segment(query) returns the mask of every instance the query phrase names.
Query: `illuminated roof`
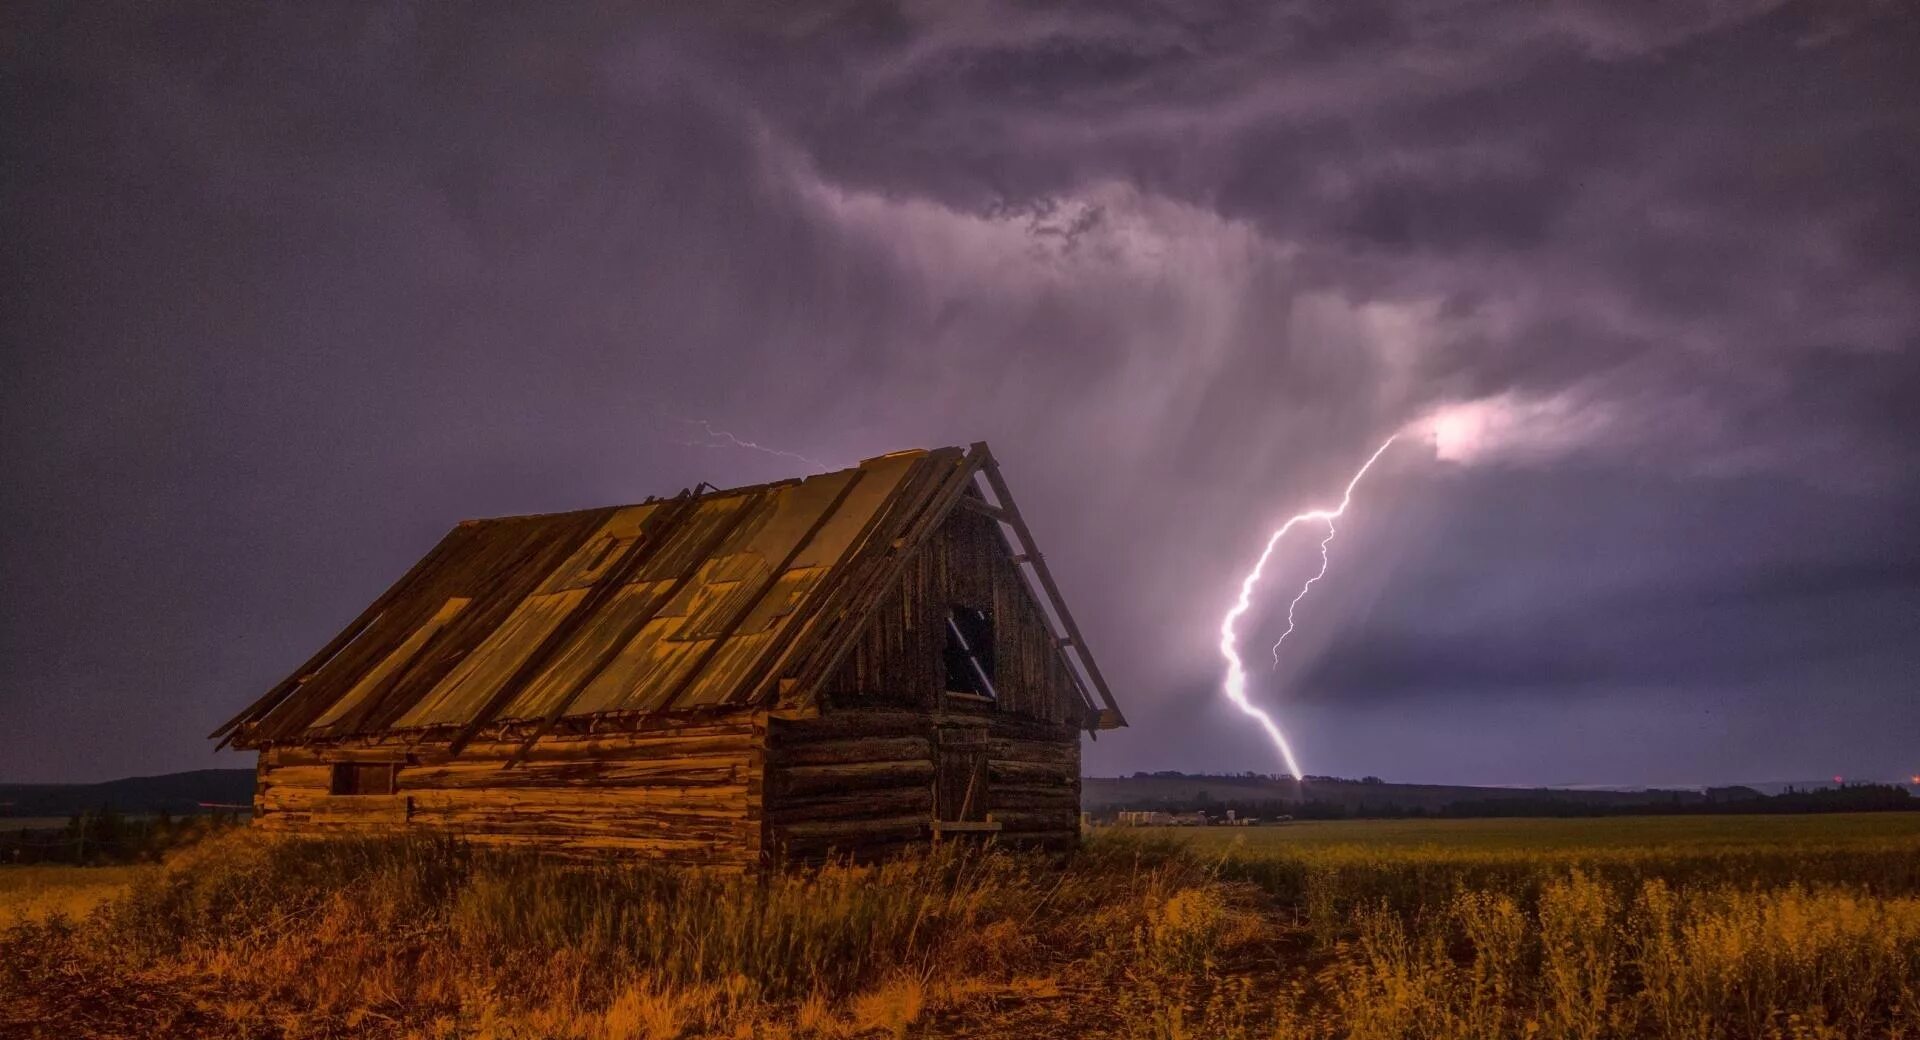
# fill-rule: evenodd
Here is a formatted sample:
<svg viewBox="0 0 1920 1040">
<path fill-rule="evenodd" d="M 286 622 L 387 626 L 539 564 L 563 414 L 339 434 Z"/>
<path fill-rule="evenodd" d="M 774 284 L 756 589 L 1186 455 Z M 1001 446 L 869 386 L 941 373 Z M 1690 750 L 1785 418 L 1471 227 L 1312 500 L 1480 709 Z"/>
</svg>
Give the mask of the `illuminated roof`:
<svg viewBox="0 0 1920 1040">
<path fill-rule="evenodd" d="M 463 522 L 312 660 L 215 733 L 242 747 L 413 732 L 462 744 L 484 729 L 529 723 L 542 732 L 562 719 L 686 715 L 777 703 L 786 708 L 810 702 L 908 556 L 964 497 L 999 514 L 983 502 L 972 478 L 993 461 L 983 445 L 882 455 L 853 468 L 794 480 L 576 512 Z M 1097 668 L 1072 639 L 1064 639 L 1081 657 L 1110 708 Z M 1092 714 L 1098 726 L 1120 724 L 1116 711 Z M 1002 515 L 1025 541 L 1025 526 L 1008 508 Z"/>
</svg>

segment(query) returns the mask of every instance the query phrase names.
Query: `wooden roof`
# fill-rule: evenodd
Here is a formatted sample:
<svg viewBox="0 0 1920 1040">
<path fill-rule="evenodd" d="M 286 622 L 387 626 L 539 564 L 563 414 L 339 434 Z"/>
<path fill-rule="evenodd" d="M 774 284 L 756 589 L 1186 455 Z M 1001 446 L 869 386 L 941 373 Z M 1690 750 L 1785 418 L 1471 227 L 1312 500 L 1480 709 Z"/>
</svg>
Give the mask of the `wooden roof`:
<svg viewBox="0 0 1920 1040">
<path fill-rule="evenodd" d="M 463 522 L 316 656 L 212 735 L 242 748 L 413 732 L 463 745 L 484 730 L 524 732 L 528 744 L 563 720 L 637 718 L 765 705 L 807 704 L 841 659 L 909 556 L 961 500 L 999 516 L 1025 544 L 1030 538 L 984 445 L 878 456 L 854 468 L 788 481 L 575 512 Z M 1025 554 L 1068 632 L 1060 641 L 1099 729 L 1124 723 L 1036 551 Z M 973 479 L 984 467 L 1000 503 L 986 503 Z M 1096 710 L 1087 677 L 1108 710 Z"/>
</svg>

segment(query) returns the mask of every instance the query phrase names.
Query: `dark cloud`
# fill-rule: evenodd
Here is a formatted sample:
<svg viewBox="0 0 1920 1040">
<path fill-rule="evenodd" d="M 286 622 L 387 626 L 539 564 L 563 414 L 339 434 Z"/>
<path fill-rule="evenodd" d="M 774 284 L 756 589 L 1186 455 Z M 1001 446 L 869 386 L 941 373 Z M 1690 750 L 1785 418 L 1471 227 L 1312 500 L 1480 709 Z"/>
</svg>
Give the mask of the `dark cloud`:
<svg viewBox="0 0 1920 1040">
<path fill-rule="evenodd" d="M 1371 479 L 1287 661 L 1257 692 L 1297 717 L 1310 770 L 1542 781 L 1556 740 L 1597 780 L 1911 771 L 1915 511 L 1920 389 L 1920 93 L 1909 70 L 1920 19 L 1887 4 L 1427 4 L 1369 3 L 928 7 L 862 3 L 674 12 L 13 5 L 0 18 L 0 233 L 7 241 L 0 432 L 9 536 L 0 559 L 0 772 L 23 779 L 106 775 L 202 764 L 201 734 L 306 654 L 457 518 L 638 499 L 703 479 L 729 484 L 786 475 L 787 457 L 687 444 L 699 419 L 778 449 L 838 462 L 906 446 L 992 439 L 1139 728 L 1093 748 L 1094 769 L 1272 766 L 1211 693 L 1225 595 L 1276 518 L 1328 499 L 1381 436 L 1441 415 L 1438 448 L 1408 439 Z M 1491 773 L 1461 760 L 1463 719 L 1544 748 Z M 1634 734 L 1667 719 L 1661 755 L 1700 758 L 1670 766 L 1592 733 Z M 1799 690 L 1846 705 L 1793 727 Z M 1315 563 L 1309 540 L 1282 552 L 1275 582 Z M 1246 631 L 1256 657 L 1276 630 L 1265 600 Z M 1758 720 L 1709 734 L 1686 720 L 1744 712 Z"/>
</svg>

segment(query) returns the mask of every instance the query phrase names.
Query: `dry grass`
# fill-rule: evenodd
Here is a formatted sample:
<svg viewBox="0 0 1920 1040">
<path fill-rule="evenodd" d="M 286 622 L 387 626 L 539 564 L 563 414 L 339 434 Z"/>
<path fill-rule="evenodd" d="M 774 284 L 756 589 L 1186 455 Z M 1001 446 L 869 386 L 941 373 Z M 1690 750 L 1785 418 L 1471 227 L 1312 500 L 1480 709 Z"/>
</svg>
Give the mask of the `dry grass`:
<svg viewBox="0 0 1920 1040">
<path fill-rule="evenodd" d="M 1549 849 L 1330 845 L 1190 852 L 1168 842 L 1102 837 L 1069 859 L 945 847 L 875 867 L 839 865 L 756 881 L 617 864 L 566 864 L 443 841 L 274 839 L 244 832 L 219 837 L 153 868 L 75 890 L 124 886 L 124 894 L 92 908 L 49 905 L 0 937 L 0 1035 L 609 1039 L 707 1037 L 1106 1036 L 1162 1040 L 1588 1038 L 1920 1037 L 1920 844 L 1900 835 L 1847 847 L 1651 844 Z"/>
<path fill-rule="evenodd" d="M 579 1038 L 730 1035 L 903 1036 L 936 1014 L 963 1015 L 1043 976 L 1077 973 L 1085 985 L 1104 982 L 1088 973 L 1134 971 L 1144 949 L 1185 967 L 1235 934 L 1229 918 L 1257 895 L 1212 878 L 1200 863 L 1168 846 L 1109 844 L 1080 853 L 1065 869 L 1057 858 L 945 847 L 875 866 L 836 865 L 757 880 L 615 863 L 564 863 L 441 840 L 301 840 L 239 832 L 206 842 L 133 881 L 126 894 L 77 921 L 59 917 L 14 927 L 0 943 L 0 1002 L 16 1022 L 49 1023 L 106 1004 L 129 985 L 173 994 L 164 1012 L 210 1035 L 253 1035 L 269 1023 L 279 1034 Z"/>
<path fill-rule="evenodd" d="M 129 866 L 85 868 L 58 866 L 12 866 L 0 868 L 0 928 L 25 921 L 39 920 L 55 914 L 76 918 L 85 916 L 97 906 L 124 892 L 138 874 L 152 868 Z"/>
<path fill-rule="evenodd" d="M 1361 914 L 1358 933 L 1331 980 L 1338 1019 L 1352 1040 L 1393 1037 L 1478 1038 L 1493 1036 L 1711 1038 L 1920 1036 L 1920 898 L 1878 899 L 1844 891 L 1714 889 L 1686 894 L 1656 880 L 1627 895 L 1576 872 L 1547 886 L 1531 911 L 1501 893 L 1463 891 L 1445 908 L 1410 925 L 1387 908 Z"/>
</svg>

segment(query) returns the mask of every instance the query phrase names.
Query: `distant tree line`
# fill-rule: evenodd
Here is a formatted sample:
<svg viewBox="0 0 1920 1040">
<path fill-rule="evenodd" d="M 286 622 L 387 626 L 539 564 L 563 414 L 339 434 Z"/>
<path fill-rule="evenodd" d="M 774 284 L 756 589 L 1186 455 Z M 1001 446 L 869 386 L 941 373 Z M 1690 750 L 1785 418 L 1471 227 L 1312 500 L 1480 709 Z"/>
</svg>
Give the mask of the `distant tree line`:
<svg viewBox="0 0 1920 1040">
<path fill-rule="evenodd" d="M 239 822 L 239 815 L 220 812 L 181 817 L 162 812 L 150 816 L 130 817 L 106 806 L 72 815 L 65 826 L 0 831 L 0 863 L 94 865 L 156 861 L 169 849 L 201 839 L 214 830 Z"/>
<path fill-rule="evenodd" d="M 1240 818 L 1271 819 L 1282 816 L 1311 820 L 1401 818 L 1579 817 L 1642 815 L 1685 815 L 1920 811 L 1920 801 L 1902 787 L 1882 784 L 1852 784 L 1841 787 L 1804 790 L 1789 789 L 1772 797 L 1746 787 L 1709 789 L 1704 797 L 1683 798 L 1680 792 L 1670 792 L 1671 798 L 1631 802 L 1594 802 L 1544 796 L 1453 800 L 1433 808 L 1364 800 L 1354 802 L 1309 798 L 1300 800 L 1217 797 L 1203 788 L 1190 797 L 1157 799 L 1150 805 L 1133 806 L 1177 812 L 1201 812 L 1221 818 L 1231 809 Z"/>
</svg>

